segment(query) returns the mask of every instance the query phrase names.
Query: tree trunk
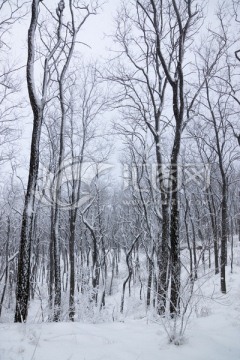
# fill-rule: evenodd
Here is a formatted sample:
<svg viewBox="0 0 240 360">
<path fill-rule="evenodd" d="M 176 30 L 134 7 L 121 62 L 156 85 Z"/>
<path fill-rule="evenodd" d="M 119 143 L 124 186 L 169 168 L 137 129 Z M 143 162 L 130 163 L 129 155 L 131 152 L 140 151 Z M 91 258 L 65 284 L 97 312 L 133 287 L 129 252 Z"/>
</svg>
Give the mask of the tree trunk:
<svg viewBox="0 0 240 360">
<path fill-rule="evenodd" d="M 179 307 L 180 285 L 180 274 L 181 270 L 180 263 L 180 257 L 179 234 L 179 221 L 178 198 L 178 191 L 172 193 L 171 221 L 170 233 L 171 249 L 171 283 L 170 306 L 170 314 L 175 315 L 179 313 Z"/>
<path fill-rule="evenodd" d="M 226 294 L 226 280 L 225 276 L 226 256 L 227 256 L 226 252 L 227 238 L 228 234 L 227 223 L 227 185 L 225 180 L 223 180 L 222 193 L 222 227 L 221 248 L 221 292 L 225 294 Z"/>
<path fill-rule="evenodd" d="M 10 233 L 11 229 L 10 224 L 10 219 L 8 216 L 8 219 L 7 224 L 8 222 L 7 231 L 6 249 L 6 254 L 5 256 L 6 260 L 5 277 L 4 285 L 2 294 L 0 304 L 0 316 L 1 318 L 2 309 L 5 296 L 5 294 L 7 286 L 8 279 L 9 267 L 9 258 L 8 260 L 9 255 L 9 251 Z"/>
<path fill-rule="evenodd" d="M 54 233 L 54 276 L 55 280 L 54 283 L 55 283 L 54 290 L 54 313 L 53 320 L 56 322 L 60 321 L 61 305 L 61 276 L 60 257 L 60 253 L 59 232 L 59 224 L 58 213 L 55 207 Z"/>
<path fill-rule="evenodd" d="M 76 211 L 77 210 L 73 209 L 70 212 L 70 230 L 69 247 L 69 251 L 70 271 L 70 282 L 69 303 L 69 319 L 74 322 L 75 308 L 74 300 L 75 292 L 75 228 L 76 216 L 75 217 Z"/>
<path fill-rule="evenodd" d="M 207 190 L 207 194 L 208 204 L 210 215 L 214 243 L 214 256 L 215 270 L 215 274 L 218 274 L 219 272 L 218 250 L 218 234 L 216 220 L 216 214 L 213 197 L 212 194 L 210 196 L 210 191 L 208 187 Z M 212 199 L 212 203 L 211 201 Z"/>
<path fill-rule="evenodd" d="M 33 122 L 33 129 L 32 136 L 28 182 L 22 218 L 22 222 L 18 266 L 17 284 L 16 293 L 16 299 L 15 322 L 26 322 L 28 311 L 28 305 L 30 290 L 30 272 L 31 250 L 31 225 L 34 203 L 34 198 L 38 176 L 39 162 L 39 148 L 43 113 L 42 110 L 42 104 L 36 96 L 34 85 L 34 74 L 35 48 L 34 43 L 39 11 L 39 0 L 32 0 L 32 7 L 31 21 L 28 33 L 28 49 L 27 72 L 27 81 L 29 97 L 34 117 Z"/>
<path fill-rule="evenodd" d="M 54 291 L 54 281 L 55 277 L 54 270 L 54 208 L 52 205 L 51 210 L 51 228 L 50 235 L 49 254 L 49 310 L 51 311 L 53 307 Z M 49 318 L 49 320 L 52 320 L 52 314 Z"/>
</svg>

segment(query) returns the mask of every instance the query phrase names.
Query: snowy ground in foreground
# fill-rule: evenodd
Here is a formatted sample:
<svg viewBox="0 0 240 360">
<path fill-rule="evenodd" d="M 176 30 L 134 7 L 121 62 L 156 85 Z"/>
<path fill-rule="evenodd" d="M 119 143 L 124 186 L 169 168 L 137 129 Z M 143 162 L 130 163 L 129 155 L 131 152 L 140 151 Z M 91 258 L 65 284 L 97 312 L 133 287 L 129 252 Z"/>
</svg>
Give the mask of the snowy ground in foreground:
<svg viewBox="0 0 240 360">
<path fill-rule="evenodd" d="M 184 360 L 240 360 L 240 268 L 235 266 L 234 274 L 230 274 L 229 268 L 227 268 L 228 286 L 229 293 L 223 297 L 218 297 L 219 301 L 208 302 L 208 306 L 206 316 L 199 317 L 193 316 L 187 330 L 185 343 L 181 346 L 176 346 L 168 343 L 166 334 L 161 324 L 152 323 L 145 318 L 137 320 L 126 318 L 124 323 L 120 322 L 96 324 L 66 323 L 54 324 L 50 323 L 34 324 L 0 324 L 0 360 L 50 360 L 54 359 L 63 360 Z M 219 274 L 214 280 L 215 286 L 219 295 Z M 206 294 L 210 287 L 210 283 L 205 283 Z"/>
</svg>

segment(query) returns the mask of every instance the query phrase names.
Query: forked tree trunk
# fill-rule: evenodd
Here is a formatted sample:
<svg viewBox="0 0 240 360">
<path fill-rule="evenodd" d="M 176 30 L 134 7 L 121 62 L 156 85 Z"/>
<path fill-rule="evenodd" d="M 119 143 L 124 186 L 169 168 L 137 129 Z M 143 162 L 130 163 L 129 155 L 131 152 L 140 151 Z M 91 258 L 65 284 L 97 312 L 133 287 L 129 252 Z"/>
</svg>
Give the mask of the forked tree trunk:
<svg viewBox="0 0 240 360">
<path fill-rule="evenodd" d="M 59 46 L 60 42 L 60 38 L 58 38 L 55 44 L 45 57 L 41 99 L 37 95 L 35 88 L 34 72 L 35 54 L 35 36 L 38 23 L 39 9 L 40 0 L 32 0 L 31 18 L 30 25 L 28 32 L 28 57 L 27 61 L 26 74 L 29 98 L 33 114 L 33 126 L 30 157 L 29 174 L 22 218 L 22 222 L 20 242 L 17 282 L 16 295 L 16 299 L 15 322 L 25 322 L 27 318 L 30 288 L 31 256 L 31 236 L 34 207 L 34 201 L 38 176 L 39 166 L 39 151 L 43 114 L 44 107 L 46 102 L 46 97 L 49 79 L 49 62 L 53 57 Z M 58 22 L 58 35 L 61 27 L 61 21 Z"/>
</svg>

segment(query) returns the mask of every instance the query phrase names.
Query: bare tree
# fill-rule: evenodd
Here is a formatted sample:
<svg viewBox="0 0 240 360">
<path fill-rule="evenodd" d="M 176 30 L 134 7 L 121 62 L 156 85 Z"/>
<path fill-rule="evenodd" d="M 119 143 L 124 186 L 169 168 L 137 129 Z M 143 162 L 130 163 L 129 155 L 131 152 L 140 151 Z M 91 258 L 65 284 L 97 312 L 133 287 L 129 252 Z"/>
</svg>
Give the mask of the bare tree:
<svg viewBox="0 0 240 360">
<path fill-rule="evenodd" d="M 30 274 L 31 252 L 31 234 L 34 209 L 34 196 L 36 189 L 39 165 L 39 152 L 40 140 L 44 109 L 46 102 L 50 71 L 52 64 L 53 58 L 60 45 L 60 39 L 58 38 L 52 48 L 47 51 L 45 58 L 42 85 L 41 84 L 42 90 L 40 96 L 37 92 L 34 77 L 36 51 L 35 48 L 36 33 L 38 25 L 39 15 L 39 7 L 41 2 L 38 0 L 33 0 L 32 3 L 31 16 L 31 20 L 28 32 L 28 54 L 26 74 L 29 98 L 33 114 L 33 127 L 31 145 L 29 172 L 28 182 L 22 220 L 22 227 L 20 244 L 17 287 L 16 294 L 16 303 L 15 322 L 19 322 L 26 321 L 28 309 L 28 305 L 30 286 Z M 62 23 L 62 15 L 60 14 L 57 25 L 58 33 L 61 31 Z"/>
<path fill-rule="evenodd" d="M 170 309 L 171 313 L 178 313 L 178 294 L 180 283 L 179 221 L 178 188 L 178 162 L 182 133 L 187 122 L 191 120 L 194 113 L 195 100 L 203 85 L 201 82 L 192 92 L 191 100 L 186 100 L 190 85 L 186 74 L 185 57 L 190 45 L 194 40 L 194 34 L 201 24 L 202 12 L 196 1 L 191 0 L 179 3 L 172 1 L 165 2 L 153 0 L 149 1 L 132 1 L 132 7 L 124 6 L 117 19 L 117 32 L 115 38 L 120 46 L 120 54 L 130 66 L 130 70 L 123 60 L 119 65 L 117 74 L 112 71 L 109 77 L 124 89 L 117 99 L 128 109 L 127 116 L 135 122 L 145 122 L 152 134 L 155 143 L 156 159 L 158 171 L 159 188 L 161 196 L 162 216 L 162 225 L 161 248 L 159 262 L 159 278 L 158 282 L 159 304 L 159 313 L 164 312 L 166 301 L 169 237 L 171 252 L 171 272 L 172 276 Z M 163 157 L 164 149 L 162 145 L 166 129 L 171 129 L 172 146 L 167 156 Z M 172 109 L 170 116 L 165 110 L 165 98 L 166 88 L 172 99 L 170 105 Z M 167 191 L 165 177 L 163 171 L 164 160 L 170 163 Z"/>
</svg>

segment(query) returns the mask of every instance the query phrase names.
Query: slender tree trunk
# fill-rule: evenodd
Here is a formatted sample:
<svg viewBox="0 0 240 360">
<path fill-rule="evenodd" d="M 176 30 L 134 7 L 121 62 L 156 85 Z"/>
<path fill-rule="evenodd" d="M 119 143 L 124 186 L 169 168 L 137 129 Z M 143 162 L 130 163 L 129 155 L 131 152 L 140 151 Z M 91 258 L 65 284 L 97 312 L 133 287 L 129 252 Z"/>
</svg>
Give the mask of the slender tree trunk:
<svg viewBox="0 0 240 360">
<path fill-rule="evenodd" d="M 239 197 L 238 195 L 239 201 L 239 208 L 238 223 L 238 238 L 240 243 L 240 190 L 239 192 Z"/>
<path fill-rule="evenodd" d="M 215 274 L 218 274 L 219 272 L 218 250 L 218 236 L 216 220 L 216 214 L 213 197 L 210 195 L 210 191 L 207 187 L 207 194 L 208 206 L 210 214 L 211 223 L 212 227 L 213 238 L 214 244 L 214 256 L 215 270 Z M 212 203 L 211 205 L 211 201 L 212 199 Z"/>
<path fill-rule="evenodd" d="M 69 251 L 70 271 L 70 282 L 69 303 L 69 319 L 74 322 L 75 308 L 74 300 L 75 292 L 75 228 L 76 216 L 75 217 L 76 211 L 77 210 L 73 209 L 70 212 L 70 230 L 69 247 Z"/>
<path fill-rule="evenodd" d="M 171 247 L 171 282 L 170 305 L 170 313 L 173 315 L 178 314 L 180 310 L 179 307 L 180 285 L 180 274 L 181 270 L 180 261 L 180 256 L 179 233 L 179 220 L 178 197 L 178 191 L 172 193 L 171 219 L 170 235 Z"/>
<path fill-rule="evenodd" d="M 186 198 L 186 207 L 185 211 L 184 220 L 186 232 L 186 237 L 188 246 L 190 261 L 190 276 L 191 280 L 194 280 L 193 271 L 193 259 L 192 250 L 189 237 L 188 220 L 189 205 L 187 197 Z"/>
<path fill-rule="evenodd" d="M 158 277 L 157 298 L 158 296 L 157 307 L 157 311 L 159 315 L 163 314 L 165 313 L 166 305 L 167 293 L 168 287 L 167 274 L 169 263 L 169 249 L 168 251 L 169 245 L 169 211 L 168 202 L 167 204 L 165 196 L 162 196 L 162 233 L 161 252 L 158 266 L 159 272 Z"/>
<path fill-rule="evenodd" d="M 222 227 L 221 248 L 221 274 L 220 272 L 221 280 L 221 292 L 225 294 L 226 294 L 226 279 L 225 275 L 226 257 L 227 256 L 226 251 L 226 247 L 228 234 L 227 223 L 227 185 L 225 180 L 223 180 L 222 193 Z"/>
<path fill-rule="evenodd" d="M 56 322 L 60 321 L 61 307 L 61 276 L 60 257 L 60 253 L 59 232 L 59 215 L 55 208 L 54 232 L 54 281 L 55 284 L 54 289 L 54 313 L 53 320 Z"/>
<path fill-rule="evenodd" d="M 113 280 L 114 280 L 115 264 L 116 259 L 115 254 L 115 250 L 114 250 L 112 258 L 112 268 L 111 277 L 109 289 L 109 296 L 113 295 L 112 294 Z"/>
<path fill-rule="evenodd" d="M 160 253 L 158 256 L 158 271 L 157 294 L 157 311 L 159 315 L 163 314 L 165 313 L 168 285 L 167 275 L 168 271 L 169 261 L 169 203 L 165 187 L 164 181 L 162 157 L 159 149 L 160 139 L 158 135 L 155 141 L 156 141 L 156 156 L 158 165 L 158 169 L 159 185 L 161 196 L 162 218 L 162 229 L 161 246 Z"/>
<path fill-rule="evenodd" d="M 7 225 L 7 232 L 6 249 L 6 257 L 5 255 L 6 261 L 5 278 L 2 294 L 0 304 L 0 316 L 1 318 L 3 304 L 5 296 L 7 285 L 8 280 L 9 266 L 9 258 L 8 260 L 9 254 L 9 250 L 10 234 L 11 228 L 10 223 L 10 219 L 8 216 Z"/>
<path fill-rule="evenodd" d="M 231 273 L 233 273 L 233 263 L 234 253 L 233 249 L 234 243 L 234 225 L 233 218 L 231 218 Z"/>
<path fill-rule="evenodd" d="M 121 300 L 120 313 L 123 313 L 124 307 L 125 293 L 125 289 L 128 282 L 128 281 L 130 282 L 132 274 L 132 266 L 130 262 L 130 258 L 134 247 L 138 240 L 140 236 L 141 235 L 138 235 L 132 244 L 131 248 L 129 250 L 126 255 L 126 261 L 128 269 L 128 275 L 124 282 L 123 283 L 122 293 Z"/>
<path fill-rule="evenodd" d="M 50 311 L 51 311 L 53 307 L 54 291 L 54 280 L 55 276 L 54 271 L 54 208 L 52 205 L 51 210 L 51 226 L 50 236 L 49 251 L 49 307 Z M 49 320 L 52 320 L 52 314 L 49 318 Z"/>
<path fill-rule="evenodd" d="M 179 110 L 177 108 L 177 98 L 176 89 L 174 89 L 173 94 L 173 108 L 175 115 L 176 121 L 176 125 L 175 136 L 172 154 L 171 159 L 171 171 L 169 180 L 171 180 L 171 206 L 170 229 L 170 235 L 171 257 L 171 280 L 170 303 L 170 314 L 173 316 L 179 313 L 180 309 L 179 307 L 180 293 L 180 278 L 181 272 L 180 253 L 179 230 L 179 202 L 178 195 L 179 197 L 178 180 L 178 158 L 180 150 L 181 140 L 181 134 L 182 130 L 181 128 L 183 113 L 183 104 L 181 110 L 182 114 L 179 114 Z M 181 93 L 183 90 L 183 84 L 181 84 Z"/>
<path fill-rule="evenodd" d="M 22 222 L 18 266 L 17 284 L 16 293 L 16 299 L 15 322 L 26 322 L 28 311 L 28 304 L 30 292 L 30 272 L 31 250 L 31 225 L 34 202 L 34 198 L 38 176 L 39 162 L 39 150 L 43 110 L 42 102 L 40 102 L 36 95 L 34 86 L 34 75 L 35 47 L 34 43 L 39 11 L 39 0 L 32 0 L 32 10 L 31 21 L 28 33 L 28 49 L 27 72 L 27 81 L 29 97 L 34 117 L 33 122 L 33 129 L 32 136 L 28 182 L 22 218 Z"/>
<path fill-rule="evenodd" d="M 196 244 L 196 235 L 194 223 L 192 218 L 190 215 L 191 221 L 192 230 L 193 238 L 192 236 L 193 244 L 193 255 L 194 271 L 194 279 L 197 279 L 198 278 L 197 269 L 197 261 Z"/>
<path fill-rule="evenodd" d="M 151 295 L 153 283 L 153 271 L 154 267 L 153 258 L 153 250 L 151 256 L 148 260 L 148 274 L 147 291 L 147 296 L 146 298 L 147 302 L 147 306 L 150 306 L 151 302 Z"/>
</svg>

